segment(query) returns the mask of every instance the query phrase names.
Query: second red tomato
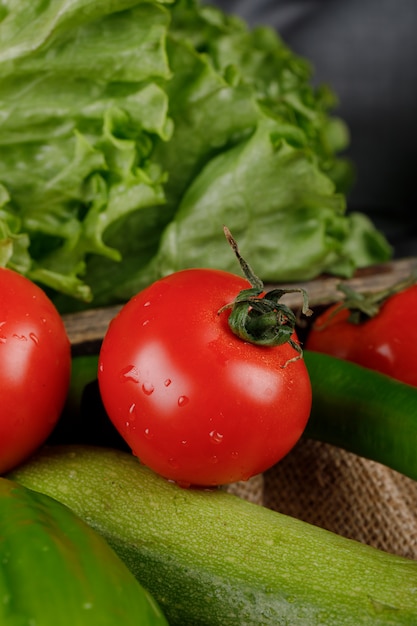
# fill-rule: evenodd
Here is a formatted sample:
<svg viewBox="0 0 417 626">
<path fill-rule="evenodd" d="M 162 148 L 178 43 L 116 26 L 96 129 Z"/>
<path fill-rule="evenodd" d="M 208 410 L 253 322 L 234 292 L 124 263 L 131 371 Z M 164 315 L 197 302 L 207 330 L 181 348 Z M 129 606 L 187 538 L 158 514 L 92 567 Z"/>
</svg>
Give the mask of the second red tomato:
<svg viewBox="0 0 417 626">
<path fill-rule="evenodd" d="M 307 369 L 302 359 L 285 364 L 296 355 L 294 348 L 287 344 L 271 348 L 262 347 L 243 341 L 233 334 L 228 325 L 228 309 L 219 314 L 220 309 L 233 301 L 240 291 L 249 287 L 247 280 L 225 272 L 207 269 L 178 272 L 158 281 L 131 299 L 111 323 L 104 339 L 100 355 L 98 377 L 103 403 L 112 422 L 141 461 L 159 474 L 185 485 L 218 485 L 246 479 L 269 468 L 287 454 L 301 436 L 309 416 L 311 405 L 311 388 Z"/>
<path fill-rule="evenodd" d="M 417 285 L 413 285 L 389 297 L 374 316 L 358 323 L 349 322 L 350 311 L 345 307 L 335 313 L 338 305 L 331 306 L 318 318 L 307 338 L 306 347 L 310 350 L 326 353 L 380 372 L 407 384 L 417 386 L 417 326 L 415 317 L 417 308 Z"/>
</svg>

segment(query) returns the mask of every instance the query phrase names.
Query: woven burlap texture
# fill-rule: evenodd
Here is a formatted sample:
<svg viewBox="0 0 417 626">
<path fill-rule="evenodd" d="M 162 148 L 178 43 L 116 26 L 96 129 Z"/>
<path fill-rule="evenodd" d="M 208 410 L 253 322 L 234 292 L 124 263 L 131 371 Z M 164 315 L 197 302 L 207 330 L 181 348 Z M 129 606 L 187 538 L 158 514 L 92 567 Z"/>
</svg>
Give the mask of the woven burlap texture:
<svg viewBox="0 0 417 626">
<path fill-rule="evenodd" d="M 417 482 L 375 462 L 360 457 L 336 447 L 308 439 L 302 439 L 286 457 L 262 476 L 257 476 L 246 482 L 230 485 L 227 489 L 243 498 L 334 532 L 345 537 L 359 541 L 391 553 L 417 560 Z"/>
</svg>

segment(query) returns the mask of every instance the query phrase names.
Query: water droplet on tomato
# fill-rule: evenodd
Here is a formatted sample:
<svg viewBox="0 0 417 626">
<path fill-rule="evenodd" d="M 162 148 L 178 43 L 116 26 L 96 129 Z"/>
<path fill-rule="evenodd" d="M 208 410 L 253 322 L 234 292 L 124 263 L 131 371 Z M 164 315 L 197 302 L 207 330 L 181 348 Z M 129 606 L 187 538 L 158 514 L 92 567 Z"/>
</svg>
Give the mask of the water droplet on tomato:
<svg viewBox="0 0 417 626">
<path fill-rule="evenodd" d="M 177 460 L 173 458 L 169 458 L 168 461 L 169 466 L 173 469 L 177 469 L 179 468 L 179 464 Z"/>
<path fill-rule="evenodd" d="M 210 439 L 212 443 L 216 444 L 220 444 L 223 440 L 223 434 L 219 433 L 217 430 L 212 430 L 209 434 Z"/>
<path fill-rule="evenodd" d="M 14 333 L 13 336 L 13 338 L 15 338 L 21 341 L 27 341 L 27 337 L 24 335 L 20 335 L 16 333 Z"/>
<path fill-rule="evenodd" d="M 152 383 L 146 382 L 142 384 L 142 390 L 145 395 L 150 396 L 154 391 L 154 387 Z"/>
<path fill-rule="evenodd" d="M 0 336 L 0 343 L 4 343 L 2 344 L 6 343 L 7 339 L 5 336 Z"/>
<path fill-rule="evenodd" d="M 164 386 L 166 387 L 170 386 L 172 382 L 171 379 L 167 378 L 164 382 Z"/>
<path fill-rule="evenodd" d="M 126 382 L 130 381 L 131 382 L 138 383 L 139 381 L 139 375 L 136 367 L 132 365 L 129 365 L 121 370 L 120 374 L 120 378 L 122 382 Z"/>
<path fill-rule="evenodd" d="M 134 420 L 136 417 L 135 410 L 136 412 L 136 404 L 134 403 L 133 402 L 129 408 L 129 413 L 131 417 L 131 420 Z"/>
<path fill-rule="evenodd" d="M 181 407 L 182 407 L 188 404 L 189 400 L 189 399 L 187 396 L 183 395 L 178 398 L 178 406 Z"/>
<path fill-rule="evenodd" d="M 149 324 L 149 320 L 147 320 L 149 319 L 145 320 L 142 322 L 142 326 L 144 327 L 148 325 Z"/>
<path fill-rule="evenodd" d="M 37 345 L 39 344 L 39 340 L 36 334 L 34 333 L 30 333 L 29 336 L 32 341 Z"/>
<path fill-rule="evenodd" d="M 148 427 L 146 429 L 145 427 L 144 433 L 146 438 L 151 439 L 152 439 L 153 435 L 153 434 Z"/>
<path fill-rule="evenodd" d="M 151 304 L 150 300 L 149 302 L 148 300 L 147 302 L 145 302 L 143 306 L 145 307 L 149 307 Z"/>
<path fill-rule="evenodd" d="M 210 457 L 210 460 L 212 464 L 217 464 L 218 462 L 218 457 L 215 455 L 214 455 Z"/>
</svg>

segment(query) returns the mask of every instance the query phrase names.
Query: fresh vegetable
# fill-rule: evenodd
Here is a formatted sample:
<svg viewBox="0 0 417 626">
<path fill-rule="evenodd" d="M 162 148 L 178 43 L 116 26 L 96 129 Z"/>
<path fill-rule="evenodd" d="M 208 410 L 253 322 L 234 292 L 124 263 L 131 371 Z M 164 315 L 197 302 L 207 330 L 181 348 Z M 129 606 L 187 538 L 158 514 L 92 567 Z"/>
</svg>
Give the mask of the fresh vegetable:
<svg viewBox="0 0 417 626">
<path fill-rule="evenodd" d="M 311 350 L 325 353 L 363 365 L 411 385 L 417 386 L 417 326 L 416 322 L 417 300 L 417 291 L 416 276 L 412 276 L 399 284 L 372 295 L 357 293 L 341 285 L 346 297 L 341 304 L 333 305 L 317 318 L 307 338 L 306 347 Z"/>
<path fill-rule="evenodd" d="M 332 356 L 305 350 L 303 354 L 308 369 L 313 391 L 311 414 L 304 435 L 324 442 L 339 446 L 354 453 L 381 463 L 410 477 L 417 480 L 417 389 L 378 372 Z"/>
<path fill-rule="evenodd" d="M 153 598 L 141 586 L 126 566 L 99 534 L 94 531 L 68 508 L 47 495 L 35 492 L 5 478 L 0 478 L 0 604 L 0 623 L 4 626 L 32 625 L 47 626 L 108 626 L 168 626 L 166 621 Z"/>
<path fill-rule="evenodd" d="M 284 336 L 284 344 L 268 347 L 243 340 L 230 329 L 229 320 L 235 312 L 227 307 L 249 290 L 252 295 L 251 285 L 243 278 L 220 270 L 196 269 L 177 272 L 157 281 L 133 297 L 112 320 L 103 341 L 99 359 L 98 381 L 105 409 L 119 432 L 142 462 L 167 478 L 189 485 L 218 485 L 248 478 L 267 469 L 284 456 L 300 438 L 310 413 L 311 391 L 307 369 L 299 354 L 297 339 L 285 316 L 277 327 Z M 251 297 L 242 308 L 254 308 L 266 301 Z M 236 313 L 240 321 L 240 307 Z"/>
<path fill-rule="evenodd" d="M 44 292 L 27 278 L 9 269 L 0 268 L 0 379 L 1 383 L 0 406 L 0 473 L 4 472 L 23 460 L 44 442 L 55 426 L 64 405 L 69 385 L 71 364 L 70 345 L 63 322 L 56 309 Z"/>
<path fill-rule="evenodd" d="M 386 260 L 392 252 L 384 238 L 362 214 L 345 215 L 345 191 L 352 179 L 351 165 L 338 156 L 349 141 L 344 123 L 331 114 L 337 101 L 329 88 L 312 88 L 310 64 L 290 51 L 271 28 L 260 27 L 251 32 L 242 21 L 193 0 L 118 0 L 34 1 L 3 0 L 0 18 L 0 90 L 1 96 L 0 149 L 0 264 L 17 270 L 48 287 L 61 311 L 76 307 L 75 297 L 95 305 L 127 300 L 140 289 L 169 272 L 191 266 L 211 266 L 230 271 L 231 261 L 224 251 L 220 228 L 225 221 L 250 251 L 252 260 L 264 281 L 308 279 L 325 271 L 347 276 L 357 267 Z"/>
<path fill-rule="evenodd" d="M 411 625 L 417 622 L 417 562 L 394 556 L 248 502 L 221 490 L 183 490 L 143 466 L 129 453 L 101 448 L 56 446 L 43 451 L 13 473 L 16 480 L 34 489 L 48 494 L 63 502 L 101 533 L 160 604 L 171 626 L 270 626 L 324 624 L 328 626 L 376 626 Z"/>
</svg>

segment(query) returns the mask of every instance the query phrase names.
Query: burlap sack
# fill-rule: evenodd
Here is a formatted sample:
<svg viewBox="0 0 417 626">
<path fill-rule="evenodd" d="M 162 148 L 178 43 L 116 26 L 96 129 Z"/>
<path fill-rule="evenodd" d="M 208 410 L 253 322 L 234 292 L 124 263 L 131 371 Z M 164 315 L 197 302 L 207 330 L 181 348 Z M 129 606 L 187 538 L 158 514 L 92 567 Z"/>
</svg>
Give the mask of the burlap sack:
<svg viewBox="0 0 417 626">
<path fill-rule="evenodd" d="M 283 460 L 262 476 L 257 476 L 249 481 L 231 485 L 226 489 L 246 499 L 337 533 L 397 555 L 417 559 L 417 482 L 379 464 L 362 458 L 333 446 L 303 438 Z"/>
</svg>

